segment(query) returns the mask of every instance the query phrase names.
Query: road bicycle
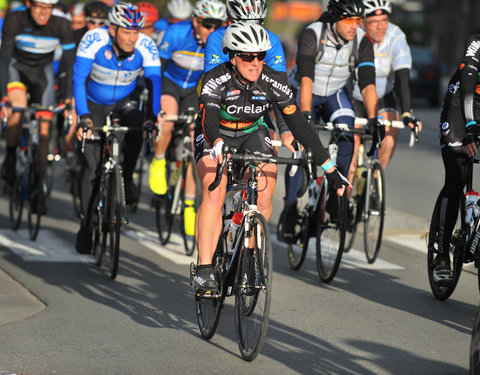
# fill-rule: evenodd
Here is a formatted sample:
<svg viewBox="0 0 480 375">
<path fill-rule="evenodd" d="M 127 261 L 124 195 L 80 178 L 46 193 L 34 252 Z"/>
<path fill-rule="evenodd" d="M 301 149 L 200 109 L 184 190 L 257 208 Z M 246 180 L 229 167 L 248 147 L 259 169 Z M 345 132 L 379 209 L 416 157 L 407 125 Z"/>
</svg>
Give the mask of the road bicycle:
<svg viewBox="0 0 480 375">
<path fill-rule="evenodd" d="M 54 114 L 64 110 L 63 106 L 55 108 L 51 107 L 46 107 L 35 104 L 32 104 L 27 107 L 11 107 L 12 112 L 23 113 L 21 145 L 17 151 L 17 155 L 16 174 L 14 183 L 9 192 L 9 216 L 12 230 L 17 230 L 20 226 L 24 204 L 28 204 L 28 224 L 29 236 L 32 241 L 37 238 L 40 227 L 41 218 L 44 213 L 47 192 L 44 180 L 44 174 L 42 166 L 43 162 L 42 153 L 40 147 L 39 121 L 37 113 L 47 111 Z M 7 119 L 6 117 L 3 122 L 6 123 Z"/>
<path fill-rule="evenodd" d="M 89 128 L 93 132 L 101 132 L 101 157 L 87 207 L 85 223 L 93 229 L 93 252 L 95 256 L 97 266 L 101 267 L 105 253 L 108 246 L 110 258 L 110 276 L 112 280 L 117 276 L 119 261 L 121 226 L 128 223 L 125 207 L 125 196 L 123 174 L 120 157 L 120 147 L 123 135 L 130 131 L 152 131 L 151 126 L 135 127 L 121 126 L 115 115 L 111 113 L 106 116 L 106 126 Z M 82 152 L 84 151 L 86 139 L 85 125 L 82 143 Z"/>
<path fill-rule="evenodd" d="M 302 160 L 272 156 L 256 153 L 238 153 L 225 145 L 223 163 L 217 166 L 217 173 L 214 182 L 209 186 L 209 190 L 214 190 L 220 183 L 225 165 L 227 169 L 227 191 L 223 208 L 223 229 L 212 261 L 215 276 L 219 286 L 218 293 L 195 289 L 196 316 L 201 335 L 208 340 L 215 334 L 226 296 L 235 296 L 235 322 L 237 341 L 243 359 L 253 361 L 262 348 L 268 324 L 272 286 L 273 262 L 272 245 L 267 221 L 257 208 L 257 179 L 261 168 L 260 163 L 301 164 Z M 235 214 L 241 216 L 240 227 L 234 233 L 229 228 Z M 190 273 L 192 286 L 196 271 L 196 266 L 192 262 Z M 242 177 L 246 168 L 248 172 L 248 182 L 244 183 Z M 227 155 L 231 156 L 227 162 Z M 306 191 L 306 185 L 302 190 Z"/>
<path fill-rule="evenodd" d="M 454 291 L 458 282 L 462 269 L 464 263 L 474 262 L 475 267 L 479 268 L 479 248 L 478 244 L 480 239 L 480 216 L 476 217 L 472 227 L 465 220 L 465 195 L 460 196 L 459 209 L 456 223 L 451 237 L 449 249 L 450 264 L 452 268 L 453 276 L 452 282 L 448 285 L 440 285 L 433 280 L 433 272 L 436 265 L 436 259 L 439 248 L 439 242 L 443 236 L 443 230 L 439 224 L 443 201 L 441 191 L 435 203 L 429 230 L 427 234 L 427 269 L 430 286 L 433 294 L 437 299 L 444 300 L 448 298 Z M 473 165 L 479 163 L 479 159 L 476 156 L 467 160 L 468 165 L 466 191 L 472 190 L 473 182 Z M 478 277 L 478 284 L 480 289 L 480 274 Z"/>
<path fill-rule="evenodd" d="M 163 195 L 154 194 L 152 202 L 155 212 L 156 225 L 160 241 L 162 245 L 166 245 L 169 241 L 175 216 L 180 217 L 181 221 L 181 232 L 183 239 L 186 255 L 191 256 L 194 252 L 196 244 L 194 235 L 187 235 L 185 232 L 185 192 L 187 176 L 193 176 L 193 183 L 195 183 L 196 189 L 194 209 L 196 213 L 200 200 L 200 183 L 196 171 L 196 165 L 193 154 L 191 139 L 191 127 L 195 119 L 196 114 L 193 108 L 188 110 L 183 114 L 166 116 L 166 121 L 174 121 L 175 123 L 171 141 L 165 155 L 166 161 L 166 180 L 168 184 L 167 193 Z"/>
</svg>

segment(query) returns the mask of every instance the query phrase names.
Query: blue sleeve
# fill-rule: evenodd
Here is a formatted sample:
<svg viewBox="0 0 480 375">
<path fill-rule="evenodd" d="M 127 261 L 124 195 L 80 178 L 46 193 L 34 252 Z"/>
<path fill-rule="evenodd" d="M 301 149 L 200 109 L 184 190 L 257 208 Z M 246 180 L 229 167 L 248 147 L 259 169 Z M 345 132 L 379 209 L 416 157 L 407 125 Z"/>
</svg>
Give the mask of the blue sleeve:
<svg viewBox="0 0 480 375">
<path fill-rule="evenodd" d="M 163 31 L 167 29 L 169 25 L 169 23 L 167 19 L 165 18 L 164 18 L 157 20 L 154 24 L 154 29 L 161 31 Z"/>
<path fill-rule="evenodd" d="M 144 67 L 144 77 L 150 80 L 152 84 L 152 107 L 153 113 L 156 117 L 160 109 L 161 93 L 162 83 L 160 69 L 157 67 Z"/>
<path fill-rule="evenodd" d="M 177 24 L 173 24 L 167 28 L 162 39 L 162 41 L 159 47 L 159 54 L 161 59 L 169 60 L 171 56 L 174 51 L 178 50 L 181 45 L 179 45 L 182 35 L 186 32 Z"/>
<path fill-rule="evenodd" d="M 266 57 L 265 62 L 268 66 L 277 71 L 283 72 L 287 71 L 284 51 L 280 39 L 273 33 L 267 30 L 270 40 L 272 47 L 267 53 Z"/>
<path fill-rule="evenodd" d="M 87 103 L 86 85 L 86 81 L 89 74 L 90 74 L 93 63 L 92 59 L 77 56 L 75 60 L 74 66 L 73 83 L 73 93 L 75 101 L 75 105 L 77 112 L 79 116 L 90 113 Z"/>
<path fill-rule="evenodd" d="M 219 65 L 228 61 L 228 55 L 223 53 L 222 48 L 222 40 L 226 29 L 227 28 L 223 27 L 216 30 L 208 36 L 207 42 L 205 47 L 204 60 L 204 69 L 205 73 L 209 71 Z"/>
</svg>

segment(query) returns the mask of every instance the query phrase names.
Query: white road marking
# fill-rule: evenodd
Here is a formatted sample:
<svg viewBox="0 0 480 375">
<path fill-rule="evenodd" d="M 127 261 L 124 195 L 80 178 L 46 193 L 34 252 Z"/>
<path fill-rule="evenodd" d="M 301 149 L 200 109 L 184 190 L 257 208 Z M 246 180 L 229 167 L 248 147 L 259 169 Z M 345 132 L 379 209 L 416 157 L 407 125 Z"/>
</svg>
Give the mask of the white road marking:
<svg viewBox="0 0 480 375">
<path fill-rule="evenodd" d="M 410 249 L 418 251 L 427 254 L 427 244 L 425 239 L 425 235 L 415 234 L 400 234 L 393 236 L 388 236 L 383 240 L 386 240 Z"/>
<path fill-rule="evenodd" d="M 93 262 L 93 256 L 82 254 L 77 253 L 72 242 L 65 241 L 48 229 L 40 229 L 36 241 L 31 241 L 27 229 L 23 229 L 16 231 L 5 229 L 0 230 L 0 244 L 8 248 L 14 253 L 26 261 L 39 262 L 82 262 L 89 263 Z"/>
</svg>

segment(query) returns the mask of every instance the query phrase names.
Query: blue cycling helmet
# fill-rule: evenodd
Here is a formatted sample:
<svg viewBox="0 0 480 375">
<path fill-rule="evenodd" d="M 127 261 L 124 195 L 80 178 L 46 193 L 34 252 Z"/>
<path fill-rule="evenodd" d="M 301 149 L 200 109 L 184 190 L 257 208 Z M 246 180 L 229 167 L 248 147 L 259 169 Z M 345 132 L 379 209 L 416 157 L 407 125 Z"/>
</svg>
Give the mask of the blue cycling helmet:
<svg viewBox="0 0 480 375">
<path fill-rule="evenodd" d="M 114 25 L 128 29 L 140 30 L 144 27 L 145 23 L 145 18 L 142 12 L 136 6 L 131 3 L 118 3 L 113 6 L 108 14 L 108 18 L 110 25 Z"/>
</svg>

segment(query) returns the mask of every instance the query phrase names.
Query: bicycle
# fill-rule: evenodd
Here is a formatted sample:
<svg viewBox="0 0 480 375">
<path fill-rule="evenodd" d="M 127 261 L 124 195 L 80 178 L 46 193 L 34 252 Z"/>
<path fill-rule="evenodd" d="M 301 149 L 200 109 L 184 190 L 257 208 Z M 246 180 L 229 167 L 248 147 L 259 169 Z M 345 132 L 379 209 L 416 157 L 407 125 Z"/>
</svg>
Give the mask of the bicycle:
<svg viewBox="0 0 480 375">
<path fill-rule="evenodd" d="M 181 216 L 181 229 L 186 255 L 191 256 L 194 252 L 196 244 L 194 235 L 187 235 L 185 232 L 185 219 L 184 215 L 185 201 L 185 191 L 187 175 L 190 172 L 193 176 L 193 180 L 196 186 L 196 191 L 194 208 L 196 213 L 200 201 L 199 190 L 200 183 L 196 171 L 196 165 L 193 154 L 190 134 L 192 125 L 195 119 L 196 114 L 192 109 L 183 114 L 166 116 L 166 121 L 174 121 L 176 124 L 173 131 L 172 138 L 165 155 L 166 161 L 166 180 L 168 184 L 167 193 L 163 195 L 154 194 L 152 201 L 152 205 L 155 210 L 156 225 L 160 241 L 162 245 L 166 245 L 169 241 L 175 216 Z"/>
<path fill-rule="evenodd" d="M 271 238 L 267 221 L 257 208 L 257 181 L 260 163 L 303 164 L 303 160 L 264 155 L 259 153 L 239 153 L 225 145 L 223 163 L 217 166 L 216 178 L 208 188 L 212 191 L 219 185 L 226 165 L 227 171 L 227 191 L 223 208 L 223 229 L 212 262 L 219 287 L 219 292 L 212 292 L 195 289 L 195 299 L 197 320 L 201 335 L 208 340 L 215 334 L 226 296 L 235 296 L 235 322 L 237 341 L 243 360 L 253 361 L 262 348 L 268 324 L 272 285 L 273 261 Z M 233 220 L 233 215 L 241 215 L 240 225 L 233 237 L 229 229 L 229 222 Z M 196 273 L 196 265 L 192 262 L 190 270 L 191 286 Z M 242 181 L 245 162 L 248 173 L 248 183 Z M 254 251 L 247 250 L 252 246 L 254 241 Z"/>
<path fill-rule="evenodd" d="M 37 116 L 37 112 L 42 111 L 48 111 L 54 113 L 63 111 L 63 106 L 55 108 L 41 106 L 36 104 L 32 104 L 27 107 L 11 107 L 12 112 L 19 112 L 24 114 L 22 125 L 22 134 L 20 147 L 17 151 L 17 160 L 15 181 L 9 192 L 9 213 L 11 228 L 16 231 L 19 228 L 21 221 L 24 203 L 27 202 L 28 206 L 28 224 L 29 236 L 32 241 L 37 238 L 40 227 L 41 216 L 44 214 L 45 202 L 47 193 L 44 178 L 42 154 L 40 147 L 40 130 Z M 6 123 L 7 117 L 2 120 Z"/>
<path fill-rule="evenodd" d="M 480 307 L 477 312 L 473 328 L 470 347 L 470 357 L 469 355 L 470 363 L 470 370 L 469 375 L 480 375 Z"/>
<path fill-rule="evenodd" d="M 113 112 L 106 116 L 106 126 L 89 128 L 93 132 L 101 132 L 101 157 L 87 207 L 85 223 L 93 226 L 93 252 L 95 256 L 97 267 L 102 265 L 104 255 L 108 244 L 110 259 L 110 278 L 114 280 L 118 273 L 121 226 L 128 223 L 125 210 L 125 198 L 123 174 L 120 159 L 120 136 L 129 131 L 143 130 L 152 131 L 151 126 L 138 128 L 119 125 L 119 119 L 114 117 Z M 86 139 L 85 125 L 82 143 L 82 152 L 84 152 Z"/>
</svg>

